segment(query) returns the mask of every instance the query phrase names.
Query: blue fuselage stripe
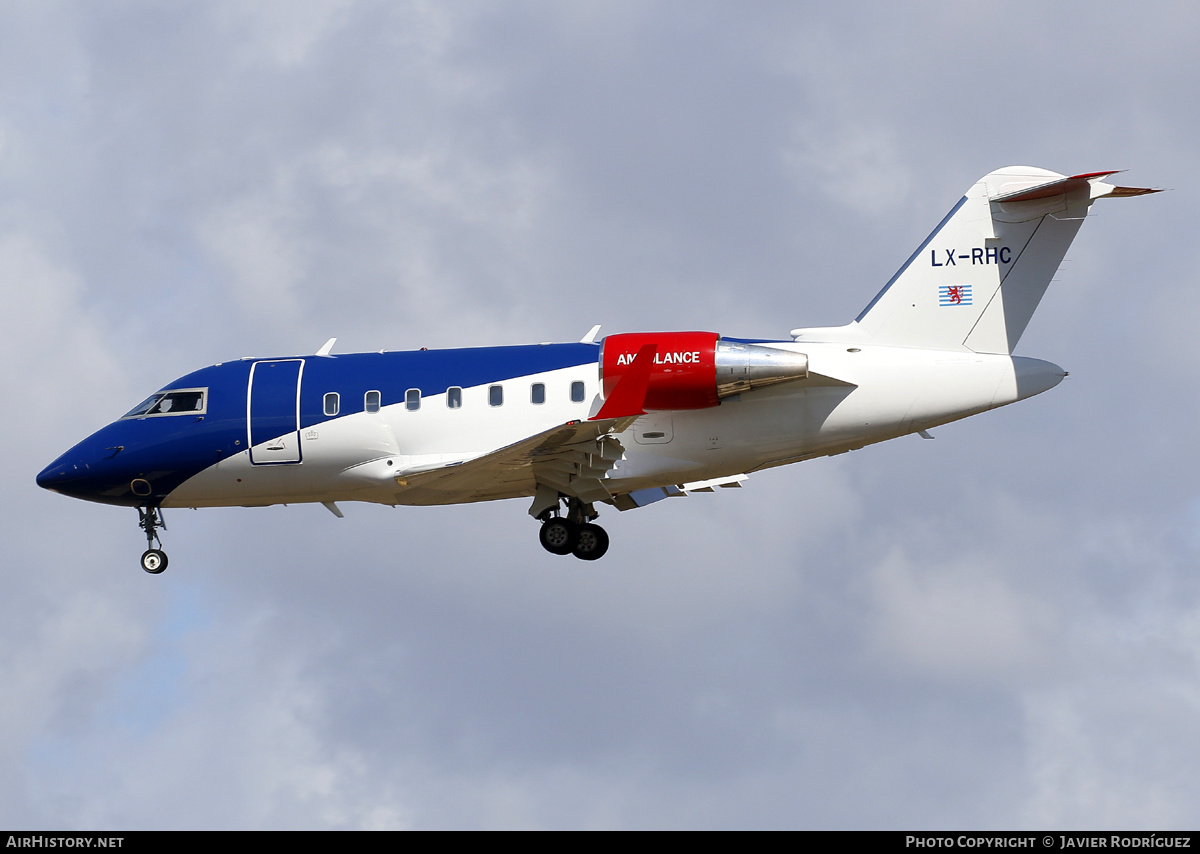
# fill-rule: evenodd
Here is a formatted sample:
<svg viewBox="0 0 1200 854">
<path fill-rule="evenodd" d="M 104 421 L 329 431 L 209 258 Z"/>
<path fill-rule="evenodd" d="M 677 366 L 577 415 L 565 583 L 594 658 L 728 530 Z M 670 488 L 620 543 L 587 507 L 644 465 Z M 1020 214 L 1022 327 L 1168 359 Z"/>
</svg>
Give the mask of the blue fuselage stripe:
<svg viewBox="0 0 1200 854">
<path fill-rule="evenodd" d="M 470 387 L 500 383 L 524 376 L 597 363 L 599 345 L 578 343 L 429 351 L 411 351 L 243 360 L 211 366 L 184 376 L 163 388 L 208 388 L 207 408 L 205 414 L 120 419 L 99 430 L 61 456 L 38 476 L 41 484 L 67 494 L 99 502 L 133 506 L 159 503 L 178 485 L 208 467 L 247 450 L 248 435 L 257 443 L 295 429 L 296 380 L 300 377 L 300 428 L 364 411 L 365 393 L 378 390 L 383 406 L 402 402 L 408 389 L 419 389 L 423 397 L 442 394 L 451 386 Z M 149 479 L 154 491 L 149 497 L 134 496 L 129 487 L 133 478 Z M 341 403 L 338 416 L 326 416 L 323 404 L 325 393 L 338 392 Z M 247 397 L 252 366 L 256 367 L 249 430 Z M 261 401 L 258 392 L 260 380 L 264 383 Z"/>
</svg>

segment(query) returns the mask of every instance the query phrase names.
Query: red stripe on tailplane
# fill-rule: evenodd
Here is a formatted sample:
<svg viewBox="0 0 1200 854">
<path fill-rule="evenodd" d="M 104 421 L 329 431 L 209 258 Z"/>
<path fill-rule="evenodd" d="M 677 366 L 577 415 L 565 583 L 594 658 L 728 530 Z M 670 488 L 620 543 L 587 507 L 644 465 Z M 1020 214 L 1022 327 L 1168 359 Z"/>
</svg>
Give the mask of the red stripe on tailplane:
<svg viewBox="0 0 1200 854">
<path fill-rule="evenodd" d="M 1004 203 L 1013 203 L 1040 200 L 1084 188 L 1094 180 L 1116 174 L 1122 170 L 1107 170 L 1098 172 L 1086 173 L 1057 179 L 1018 190 L 993 196 L 990 201 Z"/>
</svg>

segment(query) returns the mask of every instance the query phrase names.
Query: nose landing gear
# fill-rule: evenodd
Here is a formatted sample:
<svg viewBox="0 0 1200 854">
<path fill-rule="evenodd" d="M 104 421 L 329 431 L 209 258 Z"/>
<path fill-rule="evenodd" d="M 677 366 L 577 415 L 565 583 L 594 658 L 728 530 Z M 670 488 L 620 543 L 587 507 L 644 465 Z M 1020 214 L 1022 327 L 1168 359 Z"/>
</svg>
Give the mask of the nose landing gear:
<svg viewBox="0 0 1200 854">
<path fill-rule="evenodd" d="M 139 527 L 146 532 L 148 549 L 141 555 L 141 566 L 148 574 L 160 574 L 167 568 L 168 560 L 166 553 L 161 548 L 162 544 L 157 532 L 159 528 L 167 530 L 161 509 L 154 506 L 149 506 L 144 509 L 139 507 Z"/>
<path fill-rule="evenodd" d="M 592 504 L 583 502 L 577 498 L 572 497 L 568 499 L 567 516 L 550 515 L 558 508 L 547 510 L 539 517 L 543 523 L 539 532 L 539 539 L 543 547 L 552 554 L 561 555 L 572 554 L 582 560 L 597 560 L 608 551 L 609 539 L 605 529 L 589 521 L 599 517 Z"/>
</svg>

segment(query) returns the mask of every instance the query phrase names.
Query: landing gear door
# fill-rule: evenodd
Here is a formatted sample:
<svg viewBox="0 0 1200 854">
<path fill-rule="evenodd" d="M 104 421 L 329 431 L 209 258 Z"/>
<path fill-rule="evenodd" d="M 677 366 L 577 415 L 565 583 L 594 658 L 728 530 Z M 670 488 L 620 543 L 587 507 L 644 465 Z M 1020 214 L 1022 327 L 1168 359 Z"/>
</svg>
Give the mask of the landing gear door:
<svg viewBox="0 0 1200 854">
<path fill-rule="evenodd" d="M 256 465 L 271 464 L 292 464 L 301 462 L 299 435 L 299 415 L 300 385 L 304 361 L 300 359 L 257 361 L 251 367 L 247 400 L 248 431 L 251 462 Z"/>
</svg>

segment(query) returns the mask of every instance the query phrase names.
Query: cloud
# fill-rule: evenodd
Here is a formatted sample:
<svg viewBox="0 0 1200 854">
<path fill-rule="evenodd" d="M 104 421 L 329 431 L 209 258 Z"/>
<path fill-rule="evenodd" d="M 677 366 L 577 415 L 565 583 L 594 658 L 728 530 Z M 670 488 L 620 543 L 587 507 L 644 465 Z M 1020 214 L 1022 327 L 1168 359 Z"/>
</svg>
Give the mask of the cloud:
<svg viewBox="0 0 1200 854">
<path fill-rule="evenodd" d="M 992 683 L 1009 675 L 1036 672 L 1053 640 L 1053 610 L 1012 589 L 1006 581 L 1004 568 L 976 558 L 941 567 L 915 566 L 896 550 L 870 573 L 877 612 L 867 619 L 874 625 L 875 642 L 880 654 L 895 660 L 896 665 L 937 677 L 976 680 Z"/>
</svg>

